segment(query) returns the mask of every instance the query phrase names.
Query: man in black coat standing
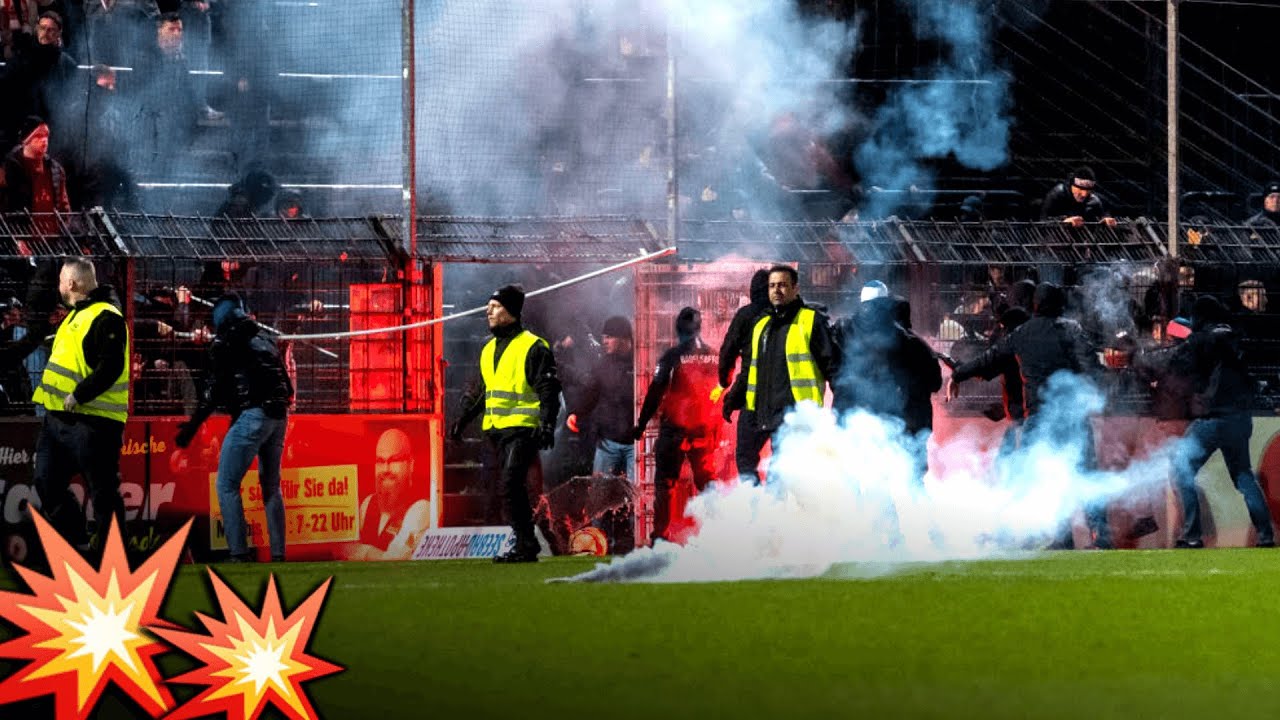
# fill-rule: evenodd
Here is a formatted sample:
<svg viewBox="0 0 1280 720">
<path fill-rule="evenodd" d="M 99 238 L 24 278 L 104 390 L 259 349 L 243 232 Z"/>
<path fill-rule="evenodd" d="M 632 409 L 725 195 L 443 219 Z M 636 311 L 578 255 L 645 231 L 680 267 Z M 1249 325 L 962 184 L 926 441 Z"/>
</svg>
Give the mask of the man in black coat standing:
<svg viewBox="0 0 1280 720">
<path fill-rule="evenodd" d="M 1036 287 L 1033 317 L 1015 329 L 978 357 L 956 367 L 948 383 L 948 398 L 959 397 L 959 382 L 975 376 L 995 377 L 1013 359 L 1017 362 L 1024 385 L 1025 437 L 1037 438 L 1037 422 L 1044 419 L 1038 414 L 1046 402 L 1046 388 L 1051 377 L 1064 370 L 1087 379 L 1095 374 L 1098 364 L 1083 329 L 1076 321 L 1063 317 L 1066 307 L 1066 293 L 1054 283 L 1045 282 Z M 1044 428 L 1043 433 L 1072 439 L 1079 438 L 1082 445 L 1081 466 L 1087 472 L 1097 464 L 1091 425 L 1086 416 L 1079 428 Z M 1112 545 L 1104 502 L 1090 502 L 1085 509 L 1086 519 L 1093 535 L 1094 546 L 1099 549 L 1110 549 Z M 1068 522 L 1053 547 L 1067 548 L 1074 547 Z"/>
<path fill-rule="evenodd" d="M 1255 383 L 1248 374 L 1241 346 L 1241 336 L 1229 323 L 1230 317 L 1226 307 L 1214 297 L 1204 296 L 1194 301 L 1192 317 L 1192 333 L 1184 342 L 1171 348 L 1138 356 L 1134 363 L 1140 369 L 1175 373 L 1189 391 L 1187 407 L 1193 419 L 1186 431 L 1176 459 L 1176 485 L 1183 508 L 1184 520 L 1176 546 L 1182 548 L 1204 548 L 1198 497 L 1195 476 L 1215 451 L 1221 451 L 1233 483 L 1242 496 L 1256 532 L 1256 546 L 1271 547 L 1275 545 L 1273 525 L 1266 499 L 1252 469 L 1248 445 L 1252 430 L 1252 404 Z"/>
<path fill-rule="evenodd" d="M 467 424 L 483 411 L 482 430 L 498 456 L 504 498 L 514 537 L 514 545 L 508 552 L 493 558 L 498 563 L 536 563 L 540 547 L 534 531 L 533 508 L 529 496 L 527 476 L 540 451 L 553 448 L 556 419 L 559 412 L 561 387 L 553 354 L 546 340 L 526 330 L 520 321 L 525 299 L 524 290 L 517 286 L 507 285 L 494 292 L 486 307 L 486 319 L 493 338 L 483 348 L 480 358 L 481 382 L 472 386 L 462 399 L 460 417 L 450 429 L 450 439 L 458 443 Z"/>
</svg>

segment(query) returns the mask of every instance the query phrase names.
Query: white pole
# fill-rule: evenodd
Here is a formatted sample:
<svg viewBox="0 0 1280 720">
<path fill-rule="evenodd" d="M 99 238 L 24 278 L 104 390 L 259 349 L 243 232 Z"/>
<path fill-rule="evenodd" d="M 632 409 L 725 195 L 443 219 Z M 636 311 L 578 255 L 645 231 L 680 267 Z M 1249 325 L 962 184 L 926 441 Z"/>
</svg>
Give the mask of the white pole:
<svg viewBox="0 0 1280 720">
<path fill-rule="evenodd" d="M 424 327 L 484 312 L 486 307 L 482 306 L 453 314 L 411 324 L 344 332 L 310 334 L 280 335 L 278 339 L 289 340 L 331 339 L 397 332 Z M 526 298 L 550 292 L 606 274 L 676 253 L 676 248 L 671 247 L 634 258 L 597 270 L 527 293 Z"/>
</svg>

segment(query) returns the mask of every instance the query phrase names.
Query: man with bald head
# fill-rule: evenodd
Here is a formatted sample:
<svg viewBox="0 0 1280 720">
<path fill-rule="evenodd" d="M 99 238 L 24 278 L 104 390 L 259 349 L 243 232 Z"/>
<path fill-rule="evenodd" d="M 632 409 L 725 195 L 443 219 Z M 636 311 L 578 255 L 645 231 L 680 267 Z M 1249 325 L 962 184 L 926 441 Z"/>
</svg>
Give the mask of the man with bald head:
<svg viewBox="0 0 1280 720">
<path fill-rule="evenodd" d="M 429 524 L 430 514 L 430 501 L 414 492 L 414 460 L 411 441 L 407 433 L 397 427 L 384 431 L 377 442 L 375 453 L 375 492 L 364 499 L 359 510 L 359 541 L 348 554 L 348 558 L 354 560 L 408 560 Z"/>
<path fill-rule="evenodd" d="M 118 299 L 110 286 L 98 284 L 93 262 L 85 258 L 70 258 L 63 264 L 59 277 L 59 292 L 63 303 L 72 309 L 57 328 L 47 366 L 33 395 L 33 402 L 47 409 L 37 447 L 34 479 L 43 515 L 72 545 L 89 546 L 83 510 L 69 488 L 73 473 L 83 474 L 93 505 L 98 534 L 104 538 L 113 516 L 123 524 L 125 510 L 119 492 L 119 461 L 128 407 L 129 362 L 128 331 Z"/>
</svg>

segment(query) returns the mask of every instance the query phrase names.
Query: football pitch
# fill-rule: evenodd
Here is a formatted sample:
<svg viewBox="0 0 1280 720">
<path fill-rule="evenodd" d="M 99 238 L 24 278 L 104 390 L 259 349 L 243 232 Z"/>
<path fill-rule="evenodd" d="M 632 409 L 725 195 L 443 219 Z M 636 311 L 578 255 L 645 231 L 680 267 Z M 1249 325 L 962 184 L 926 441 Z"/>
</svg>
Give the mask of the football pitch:
<svg viewBox="0 0 1280 720">
<path fill-rule="evenodd" d="M 335 578 L 310 651 L 347 669 L 307 685 L 316 707 L 325 718 L 663 718 L 708 717 L 1150 718 L 1274 716 L 1280 705 L 1280 623 L 1280 554 L 1264 549 L 1188 551 L 1061 552 L 1013 560 L 901 566 L 839 566 L 820 579 L 687 584 L 549 584 L 544 581 L 590 569 L 596 558 L 557 558 L 527 566 L 498 566 L 482 561 L 215 566 L 256 609 L 269 571 L 275 573 L 289 611 L 329 576 Z M 192 611 L 214 611 L 203 566 L 183 566 L 167 600 L 163 617 L 192 628 Z M 189 667 L 184 658 L 167 654 L 160 666 L 168 673 Z M 97 717 L 133 717 L 108 701 Z"/>
</svg>

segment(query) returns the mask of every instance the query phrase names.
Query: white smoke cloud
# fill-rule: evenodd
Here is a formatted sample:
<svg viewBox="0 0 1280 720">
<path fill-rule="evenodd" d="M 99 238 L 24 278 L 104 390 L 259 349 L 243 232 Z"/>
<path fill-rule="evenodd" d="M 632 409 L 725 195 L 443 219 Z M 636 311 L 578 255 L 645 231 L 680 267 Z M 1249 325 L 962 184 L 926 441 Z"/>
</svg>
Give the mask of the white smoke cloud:
<svg viewBox="0 0 1280 720">
<path fill-rule="evenodd" d="M 839 564 L 855 564 L 838 570 L 838 574 L 882 574 L 902 569 L 908 563 L 1000 557 L 1046 544 L 1081 508 L 1093 503 L 1119 501 L 1133 490 L 1166 480 L 1177 441 L 1171 442 L 1117 472 L 1086 468 L 1087 417 L 1102 410 L 1104 399 L 1096 387 L 1078 377 L 1062 373 L 1051 378 L 1039 419 L 1042 433 L 1025 439 L 1020 449 L 1003 459 L 979 448 L 972 438 L 961 437 L 933 453 L 942 475 L 931 472 L 921 489 L 913 484 L 911 458 L 902 441 L 897 424 L 859 412 L 839 421 L 828 411 L 806 403 L 791 413 L 779 435 L 766 486 L 714 486 L 690 502 L 686 510 L 700 528 L 683 546 L 661 543 L 600 566 L 569 580 L 604 582 L 630 581 L 675 582 L 811 577 L 826 573 Z"/>
</svg>

